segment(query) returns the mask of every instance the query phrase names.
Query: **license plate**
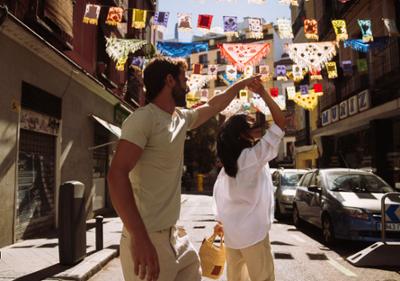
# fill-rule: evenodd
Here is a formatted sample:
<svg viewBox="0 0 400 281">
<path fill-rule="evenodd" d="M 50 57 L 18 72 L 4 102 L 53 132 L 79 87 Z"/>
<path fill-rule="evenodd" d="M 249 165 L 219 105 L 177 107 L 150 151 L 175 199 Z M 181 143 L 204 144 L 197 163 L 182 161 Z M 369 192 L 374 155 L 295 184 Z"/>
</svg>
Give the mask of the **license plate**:
<svg viewBox="0 0 400 281">
<path fill-rule="evenodd" d="M 386 223 L 386 231 L 392 231 L 399 232 L 400 230 L 400 223 Z M 378 230 L 381 230 L 381 223 L 378 223 L 377 226 Z"/>
</svg>

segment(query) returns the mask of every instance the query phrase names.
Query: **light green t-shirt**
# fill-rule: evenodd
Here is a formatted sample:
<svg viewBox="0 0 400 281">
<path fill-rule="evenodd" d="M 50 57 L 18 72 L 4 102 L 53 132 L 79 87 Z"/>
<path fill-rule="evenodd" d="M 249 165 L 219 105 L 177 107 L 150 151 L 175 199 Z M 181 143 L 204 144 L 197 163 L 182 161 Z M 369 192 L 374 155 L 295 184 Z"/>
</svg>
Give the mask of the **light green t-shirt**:
<svg viewBox="0 0 400 281">
<path fill-rule="evenodd" d="M 183 165 L 183 158 L 184 144 L 187 132 L 193 125 L 197 119 L 198 113 L 193 110 L 176 109 L 172 115 L 162 110 L 154 104 L 150 103 L 147 105 L 138 109 L 129 116 L 124 122 L 122 126 L 122 133 L 121 138 L 137 145 L 144 150 L 136 165 L 129 175 L 132 186 L 135 199 L 141 216 L 148 231 L 151 232 L 165 229 L 174 225 L 179 218 L 180 208 L 181 180 Z"/>
</svg>

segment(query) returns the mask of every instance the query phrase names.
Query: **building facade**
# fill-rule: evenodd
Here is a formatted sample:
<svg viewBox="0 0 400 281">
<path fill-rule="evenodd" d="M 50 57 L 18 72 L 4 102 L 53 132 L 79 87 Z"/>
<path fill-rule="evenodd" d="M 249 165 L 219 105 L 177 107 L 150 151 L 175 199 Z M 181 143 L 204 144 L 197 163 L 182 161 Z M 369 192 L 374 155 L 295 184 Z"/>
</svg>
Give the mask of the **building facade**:
<svg viewBox="0 0 400 281">
<path fill-rule="evenodd" d="M 123 99 L 126 72 L 115 71 L 115 63 L 105 54 L 104 37 L 113 34 L 118 37 L 128 36 L 147 39 L 145 31 L 130 31 L 127 24 L 117 27 L 108 28 L 104 23 L 106 12 L 101 12 L 98 26 L 81 23 L 87 1 L 35 1 L 35 8 L 22 1 L 0 1 L 0 144 L 0 197 L 4 203 L 0 207 L 0 247 L 14 243 L 18 239 L 40 234 L 56 227 L 60 184 L 72 180 L 82 182 L 85 186 L 85 212 L 88 218 L 111 207 L 107 194 L 106 174 L 113 150 L 108 144 L 117 141 L 121 121 L 135 108 Z M 108 1 L 102 5 L 132 7 L 153 10 L 153 4 L 148 1 Z"/>
<path fill-rule="evenodd" d="M 367 168 L 372 170 L 387 181 L 392 186 L 400 187 L 400 124 L 400 105 L 399 79 L 400 75 L 399 52 L 399 36 L 395 34 L 400 24 L 400 3 L 394 0 L 372 1 L 349 1 L 343 4 L 339 1 L 315 0 L 301 3 L 292 28 L 300 30 L 302 20 L 309 17 L 307 5 L 311 6 L 314 17 L 318 22 L 320 41 L 335 41 L 335 34 L 331 23 L 332 19 L 342 19 L 346 20 L 349 39 L 356 39 L 361 38 L 361 32 L 357 19 L 371 19 L 374 41 L 380 44 L 372 45 L 366 53 L 344 47 L 342 42 L 338 50 L 338 55 L 334 58 L 339 70 L 338 78 L 333 80 L 324 80 L 323 86 L 325 94 L 319 99 L 317 125 L 315 129 L 310 128 L 311 140 L 318 144 L 319 157 L 318 162 L 318 167 L 332 167 Z M 348 60 L 353 62 L 352 75 L 346 75 L 340 66 L 342 62 Z M 392 20 L 393 24 L 391 33 L 385 26 L 383 18 Z M 366 66 L 362 69 L 356 66 L 359 60 L 367 61 Z"/>
</svg>

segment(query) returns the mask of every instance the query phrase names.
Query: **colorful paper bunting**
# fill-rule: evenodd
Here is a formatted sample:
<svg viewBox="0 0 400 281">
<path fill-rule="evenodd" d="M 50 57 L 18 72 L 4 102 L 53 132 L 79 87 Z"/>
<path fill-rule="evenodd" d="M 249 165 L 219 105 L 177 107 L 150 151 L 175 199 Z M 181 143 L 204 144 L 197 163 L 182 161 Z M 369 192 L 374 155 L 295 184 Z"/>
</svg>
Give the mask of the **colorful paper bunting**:
<svg viewBox="0 0 400 281">
<path fill-rule="evenodd" d="M 132 57 L 131 65 L 138 66 L 136 67 L 143 68 L 144 62 L 145 61 L 144 57 Z"/>
<path fill-rule="evenodd" d="M 293 98 L 293 101 L 300 106 L 308 110 L 313 110 L 318 104 L 318 95 L 312 90 L 307 93 L 309 94 L 302 94 L 299 92 L 297 92 Z"/>
<path fill-rule="evenodd" d="M 359 18 L 358 23 L 359 24 L 362 34 L 362 41 L 366 43 L 367 42 L 372 42 L 373 40 L 372 29 L 371 24 L 371 20 L 367 19 L 368 20 L 360 20 Z"/>
<path fill-rule="evenodd" d="M 270 88 L 270 95 L 273 97 L 275 97 L 279 96 L 279 88 L 275 87 L 271 87 L 273 88 Z"/>
<path fill-rule="evenodd" d="M 207 89 L 201 89 L 200 92 L 200 102 L 207 102 L 209 98 L 209 90 Z"/>
<path fill-rule="evenodd" d="M 187 13 L 178 13 L 178 29 L 181 31 L 191 31 L 192 29 L 192 15 Z"/>
<path fill-rule="evenodd" d="M 146 23 L 147 11 L 145 10 L 137 9 L 133 9 L 132 22 L 132 27 L 137 29 L 141 29 L 145 27 Z"/>
<path fill-rule="evenodd" d="M 117 62 L 116 67 L 117 70 L 122 71 L 124 70 L 124 66 L 128 58 L 129 53 L 134 53 L 148 43 L 144 40 L 132 39 L 123 39 L 112 37 L 106 37 L 106 52 L 113 60 Z"/>
<path fill-rule="evenodd" d="M 106 21 L 106 24 L 110 25 L 115 26 L 119 23 L 121 23 L 123 15 L 123 9 L 119 7 L 110 7 L 108 13 Z"/>
<path fill-rule="evenodd" d="M 292 66 L 292 72 L 293 80 L 297 82 L 300 81 L 304 79 L 304 76 L 302 67 L 296 64 Z"/>
<path fill-rule="evenodd" d="M 232 65 L 227 65 L 226 68 L 225 72 L 227 77 L 229 80 L 233 80 L 237 79 L 237 70 L 236 66 Z"/>
<path fill-rule="evenodd" d="M 271 75 L 270 76 L 270 72 L 269 65 L 259 65 L 259 72 L 261 75 L 261 79 L 264 83 L 265 82 L 269 80 Z"/>
<path fill-rule="evenodd" d="M 291 39 L 294 37 L 293 34 L 291 21 L 288 19 L 281 18 L 277 20 L 278 30 L 279 37 L 282 39 Z"/>
<path fill-rule="evenodd" d="M 375 37 L 373 42 L 365 43 L 360 39 L 349 39 L 345 41 L 344 42 L 344 46 L 345 48 L 350 47 L 355 50 L 358 51 L 366 53 L 371 49 L 382 49 L 386 47 L 389 41 L 389 37 Z"/>
<path fill-rule="evenodd" d="M 321 74 L 321 71 L 320 70 L 310 69 L 309 71 L 310 75 L 310 79 L 313 80 L 322 80 L 323 78 Z"/>
<path fill-rule="evenodd" d="M 101 6 L 92 4 L 87 4 L 85 10 L 84 16 L 83 19 L 83 23 L 96 25 L 98 24 L 98 20 L 101 8 Z"/>
<path fill-rule="evenodd" d="M 226 72 L 224 73 L 223 74 L 219 76 L 222 81 L 228 86 L 232 85 L 235 82 L 241 77 L 241 74 L 237 73 L 236 76 L 233 77 L 233 76 L 228 77 L 227 73 Z"/>
<path fill-rule="evenodd" d="M 359 73 L 364 73 L 368 71 L 368 63 L 366 59 L 364 58 L 362 59 L 358 59 L 357 62 L 357 68 Z"/>
<path fill-rule="evenodd" d="M 343 20 L 332 20 L 332 24 L 334 28 L 336 35 L 336 40 L 339 41 L 343 41 L 348 39 L 348 35 L 346 26 L 346 22 Z"/>
<path fill-rule="evenodd" d="M 309 86 L 307 85 L 300 85 L 299 88 L 300 86 L 300 91 L 301 95 L 308 95 L 309 90 Z"/>
<path fill-rule="evenodd" d="M 162 54 L 172 57 L 186 57 L 193 53 L 202 52 L 207 52 L 208 50 L 208 43 L 204 42 L 195 42 L 191 43 L 181 42 L 164 42 L 158 41 L 157 44 L 157 50 Z"/>
<path fill-rule="evenodd" d="M 319 39 L 318 30 L 318 22 L 314 19 L 305 19 L 304 22 L 304 29 L 305 37 L 308 39 L 317 40 Z"/>
<path fill-rule="evenodd" d="M 209 80 L 208 76 L 204 75 L 194 74 L 192 74 L 189 78 L 187 83 L 191 92 L 195 92 L 200 90 L 203 87 L 209 82 Z"/>
<path fill-rule="evenodd" d="M 245 89 L 243 89 L 239 91 L 239 99 L 243 102 L 247 102 L 248 100 L 249 94 L 247 90 Z"/>
<path fill-rule="evenodd" d="M 246 65 L 253 65 L 258 64 L 263 57 L 267 56 L 270 50 L 270 45 L 267 43 L 255 43 L 239 44 L 227 43 L 225 44 L 218 45 L 221 51 L 221 55 L 223 56 L 240 70 L 244 69 Z"/>
<path fill-rule="evenodd" d="M 332 61 L 325 63 L 327 72 L 328 73 L 328 77 L 329 79 L 333 79 L 338 77 L 337 71 L 336 62 Z"/>
<path fill-rule="evenodd" d="M 160 26 L 166 28 L 168 24 L 169 14 L 169 12 L 165 12 L 159 11 L 155 13 L 154 18 L 154 25 Z"/>
<path fill-rule="evenodd" d="M 287 75 L 286 77 L 287 71 L 286 66 L 284 65 L 277 65 L 275 69 L 276 79 L 282 81 L 287 81 Z"/>
<path fill-rule="evenodd" d="M 247 65 L 244 70 L 244 74 L 243 72 L 245 78 L 247 77 L 251 77 L 253 75 L 254 71 L 254 67 L 251 65 Z"/>
<path fill-rule="evenodd" d="M 249 18 L 248 20 L 250 35 L 251 38 L 260 39 L 264 38 L 263 37 L 262 27 L 260 18 Z"/>
<path fill-rule="evenodd" d="M 346 76 L 351 76 L 353 73 L 353 68 L 352 61 L 350 60 L 344 60 L 346 61 L 342 61 L 342 66 L 343 74 Z"/>
<path fill-rule="evenodd" d="M 210 30 L 210 29 L 212 22 L 213 16 L 211 15 L 202 14 L 198 16 L 198 23 L 197 27 L 204 30 Z"/>
<path fill-rule="evenodd" d="M 224 33 L 228 35 L 236 35 L 238 31 L 237 17 L 235 16 L 223 16 L 224 28 Z"/>
<path fill-rule="evenodd" d="M 294 85 L 292 86 L 290 86 L 286 87 L 286 90 L 287 96 L 289 100 L 293 100 L 296 94 L 296 89 Z"/>
<path fill-rule="evenodd" d="M 289 57 L 297 64 L 303 68 L 313 69 L 320 70 L 324 63 L 329 60 L 336 55 L 336 42 L 327 41 L 327 42 L 300 43 L 289 44 Z"/>
<path fill-rule="evenodd" d="M 211 79 L 216 79 L 217 77 L 218 69 L 218 65 L 208 65 L 208 75 L 209 75 Z"/>
<path fill-rule="evenodd" d="M 203 65 L 201 64 L 193 64 L 192 68 L 193 67 L 192 75 L 193 74 L 202 74 Z"/>
<path fill-rule="evenodd" d="M 314 91 L 316 93 L 321 93 L 323 92 L 323 88 L 322 84 L 318 83 L 317 83 L 313 85 Z"/>
</svg>

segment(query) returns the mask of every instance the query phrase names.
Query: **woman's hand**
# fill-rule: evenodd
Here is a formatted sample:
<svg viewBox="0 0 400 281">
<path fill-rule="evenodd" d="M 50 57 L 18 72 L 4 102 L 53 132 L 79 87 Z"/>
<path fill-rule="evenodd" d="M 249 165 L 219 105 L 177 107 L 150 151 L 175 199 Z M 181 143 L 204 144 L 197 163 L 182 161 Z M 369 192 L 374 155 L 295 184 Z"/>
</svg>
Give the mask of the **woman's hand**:
<svg viewBox="0 0 400 281">
<path fill-rule="evenodd" d="M 221 222 L 217 222 L 217 223 L 214 227 L 214 234 L 220 236 L 221 238 L 224 234 L 223 226 Z"/>
</svg>

